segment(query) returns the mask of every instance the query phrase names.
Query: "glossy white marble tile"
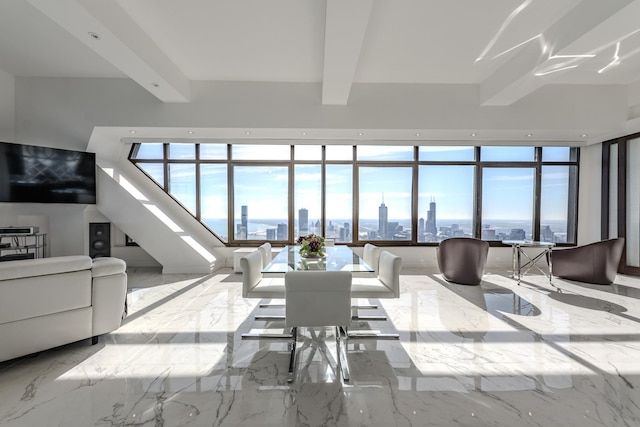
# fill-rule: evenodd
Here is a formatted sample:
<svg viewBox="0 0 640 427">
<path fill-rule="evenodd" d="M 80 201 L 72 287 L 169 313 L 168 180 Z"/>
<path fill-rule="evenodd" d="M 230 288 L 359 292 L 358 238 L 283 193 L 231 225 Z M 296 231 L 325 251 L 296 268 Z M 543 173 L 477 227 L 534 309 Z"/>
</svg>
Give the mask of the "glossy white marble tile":
<svg viewBox="0 0 640 427">
<path fill-rule="evenodd" d="M 351 329 L 370 329 L 400 333 L 400 340 L 352 339 L 347 346 L 352 381 L 343 383 L 337 370 L 334 338 L 330 329 L 304 329 L 299 345 L 295 383 L 285 381 L 289 358 L 286 340 L 242 340 L 241 334 L 250 330 L 284 331 L 284 322 L 254 321 L 253 314 L 281 311 L 257 307 L 260 301 L 241 298 L 241 276 L 228 270 L 212 275 L 162 275 L 150 270 L 130 271 L 129 315 L 119 330 L 102 337 L 94 347 L 87 340 L 0 364 L 0 426 L 123 426 L 146 425 L 183 426 L 545 426 L 640 426 L 640 363 L 640 279 L 620 275 L 613 286 L 590 285 L 554 279 L 552 287 L 542 275 L 525 276 L 520 286 L 506 274 L 487 274 L 481 286 L 465 286 L 446 283 L 438 273 L 406 270 L 401 274 L 402 293 L 399 299 L 379 300 L 379 310 L 367 310 L 367 314 L 386 313 L 388 322 L 356 322 Z"/>
</svg>

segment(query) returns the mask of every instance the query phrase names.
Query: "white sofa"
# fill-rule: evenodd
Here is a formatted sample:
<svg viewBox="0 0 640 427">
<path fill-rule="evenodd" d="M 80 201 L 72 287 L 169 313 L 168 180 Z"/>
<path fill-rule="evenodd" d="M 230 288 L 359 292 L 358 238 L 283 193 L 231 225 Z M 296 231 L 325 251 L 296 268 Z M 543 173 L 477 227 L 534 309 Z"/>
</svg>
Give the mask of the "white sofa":
<svg viewBox="0 0 640 427">
<path fill-rule="evenodd" d="M 92 337 L 92 344 L 98 343 L 98 336 L 119 329 L 125 311 L 127 284 L 126 265 L 124 261 L 116 258 L 98 258 L 94 260 L 87 256 L 66 256 L 60 257 L 0 262 L 0 362 Z"/>
</svg>

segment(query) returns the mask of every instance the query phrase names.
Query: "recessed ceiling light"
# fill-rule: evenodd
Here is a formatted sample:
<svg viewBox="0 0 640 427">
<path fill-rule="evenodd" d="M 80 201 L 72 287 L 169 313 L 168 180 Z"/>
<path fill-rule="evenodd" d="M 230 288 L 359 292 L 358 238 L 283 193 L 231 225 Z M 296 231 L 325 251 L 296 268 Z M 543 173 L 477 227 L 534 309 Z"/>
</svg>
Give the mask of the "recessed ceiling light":
<svg viewBox="0 0 640 427">
<path fill-rule="evenodd" d="M 250 131 L 246 131 L 245 133 L 246 135 L 250 135 L 252 133 Z"/>
<path fill-rule="evenodd" d="M 581 137 L 583 138 L 585 138 L 589 135 L 587 134 L 582 134 Z"/>
<path fill-rule="evenodd" d="M 307 132 L 302 132 L 302 135 L 307 135 Z"/>
<path fill-rule="evenodd" d="M 525 135 L 528 137 L 532 137 L 534 135 L 530 133 L 529 133 Z"/>
<path fill-rule="evenodd" d="M 416 133 L 415 136 L 421 136 L 421 133 Z"/>
<path fill-rule="evenodd" d="M 100 36 L 97 33 L 93 32 L 88 32 L 88 35 L 92 38 L 96 40 L 100 40 Z"/>
<path fill-rule="evenodd" d="M 469 135 L 473 137 L 477 136 L 477 133 L 472 133 Z"/>
<path fill-rule="evenodd" d="M 189 129 L 188 134 L 193 134 L 194 133 L 191 129 L 190 131 Z"/>
<path fill-rule="evenodd" d="M 361 131 L 360 133 L 359 131 L 358 136 L 363 136 L 364 135 Z"/>
<path fill-rule="evenodd" d="M 130 130 L 131 135 L 132 134 L 135 134 L 137 132 L 134 130 Z"/>
</svg>

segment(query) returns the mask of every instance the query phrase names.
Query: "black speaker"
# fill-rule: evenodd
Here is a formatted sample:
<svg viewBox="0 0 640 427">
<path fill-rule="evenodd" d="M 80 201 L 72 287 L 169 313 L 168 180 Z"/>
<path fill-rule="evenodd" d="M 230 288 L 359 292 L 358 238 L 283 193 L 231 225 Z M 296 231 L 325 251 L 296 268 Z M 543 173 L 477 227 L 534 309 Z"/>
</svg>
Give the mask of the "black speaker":
<svg viewBox="0 0 640 427">
<path fill-rule="evenodd" d="M 89 223 L 89 254 L 91 258 L 105 257 L 109 257 L 111 248 L 110 239 L 110 223 Z"/>
</svg>

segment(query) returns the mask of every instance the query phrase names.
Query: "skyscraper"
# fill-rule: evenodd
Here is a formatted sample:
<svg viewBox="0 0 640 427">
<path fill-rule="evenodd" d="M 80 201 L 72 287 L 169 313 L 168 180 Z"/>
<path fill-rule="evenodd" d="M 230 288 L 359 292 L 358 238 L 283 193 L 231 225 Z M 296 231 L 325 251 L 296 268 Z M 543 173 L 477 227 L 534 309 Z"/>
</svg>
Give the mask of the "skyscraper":
<svg viewBox="0 0 640 427">
<path fill-rule="evenodd" d="M 436 204 L 433 198 L 432 198 L 429 204 L 429 209 L 427 213 L 427 218 L 425 224 L 425 232 L 427 235 L 427 241 L 435 241 L 437 236 L 436 215 Z"/>
<path fill-rule="evenodd" d="M 309 229 L 308 210 L 305 208 L 301 208 L 298 213 L 299 221 L 299 234 L 301 235 L 305 235 L 309 234 Z"/>
<path fill-rule="evenodd" d="M 241 208 L 241 223 L 237 227 L 237 238 L 241 240 L 246 240 L 248 236 L 248 206 L 244 204 Z"/>
<path fill-rule="evenodd" d="M 384 240 L 388 238 L 387 234 L 388 226 L 388 211 L 386 206 L 384 202 L 384 193 L 382 196 L 382 202 L 379 208 L 379 225 L 378 232 L 379 238 Z"/>
<path fill-rule="evenodd" d="M 285 223 L 281 223 L 277 225 L 277 240 L 286 240 L 288 239 L 287 232 L 287 224 Z"/>
</svg>

